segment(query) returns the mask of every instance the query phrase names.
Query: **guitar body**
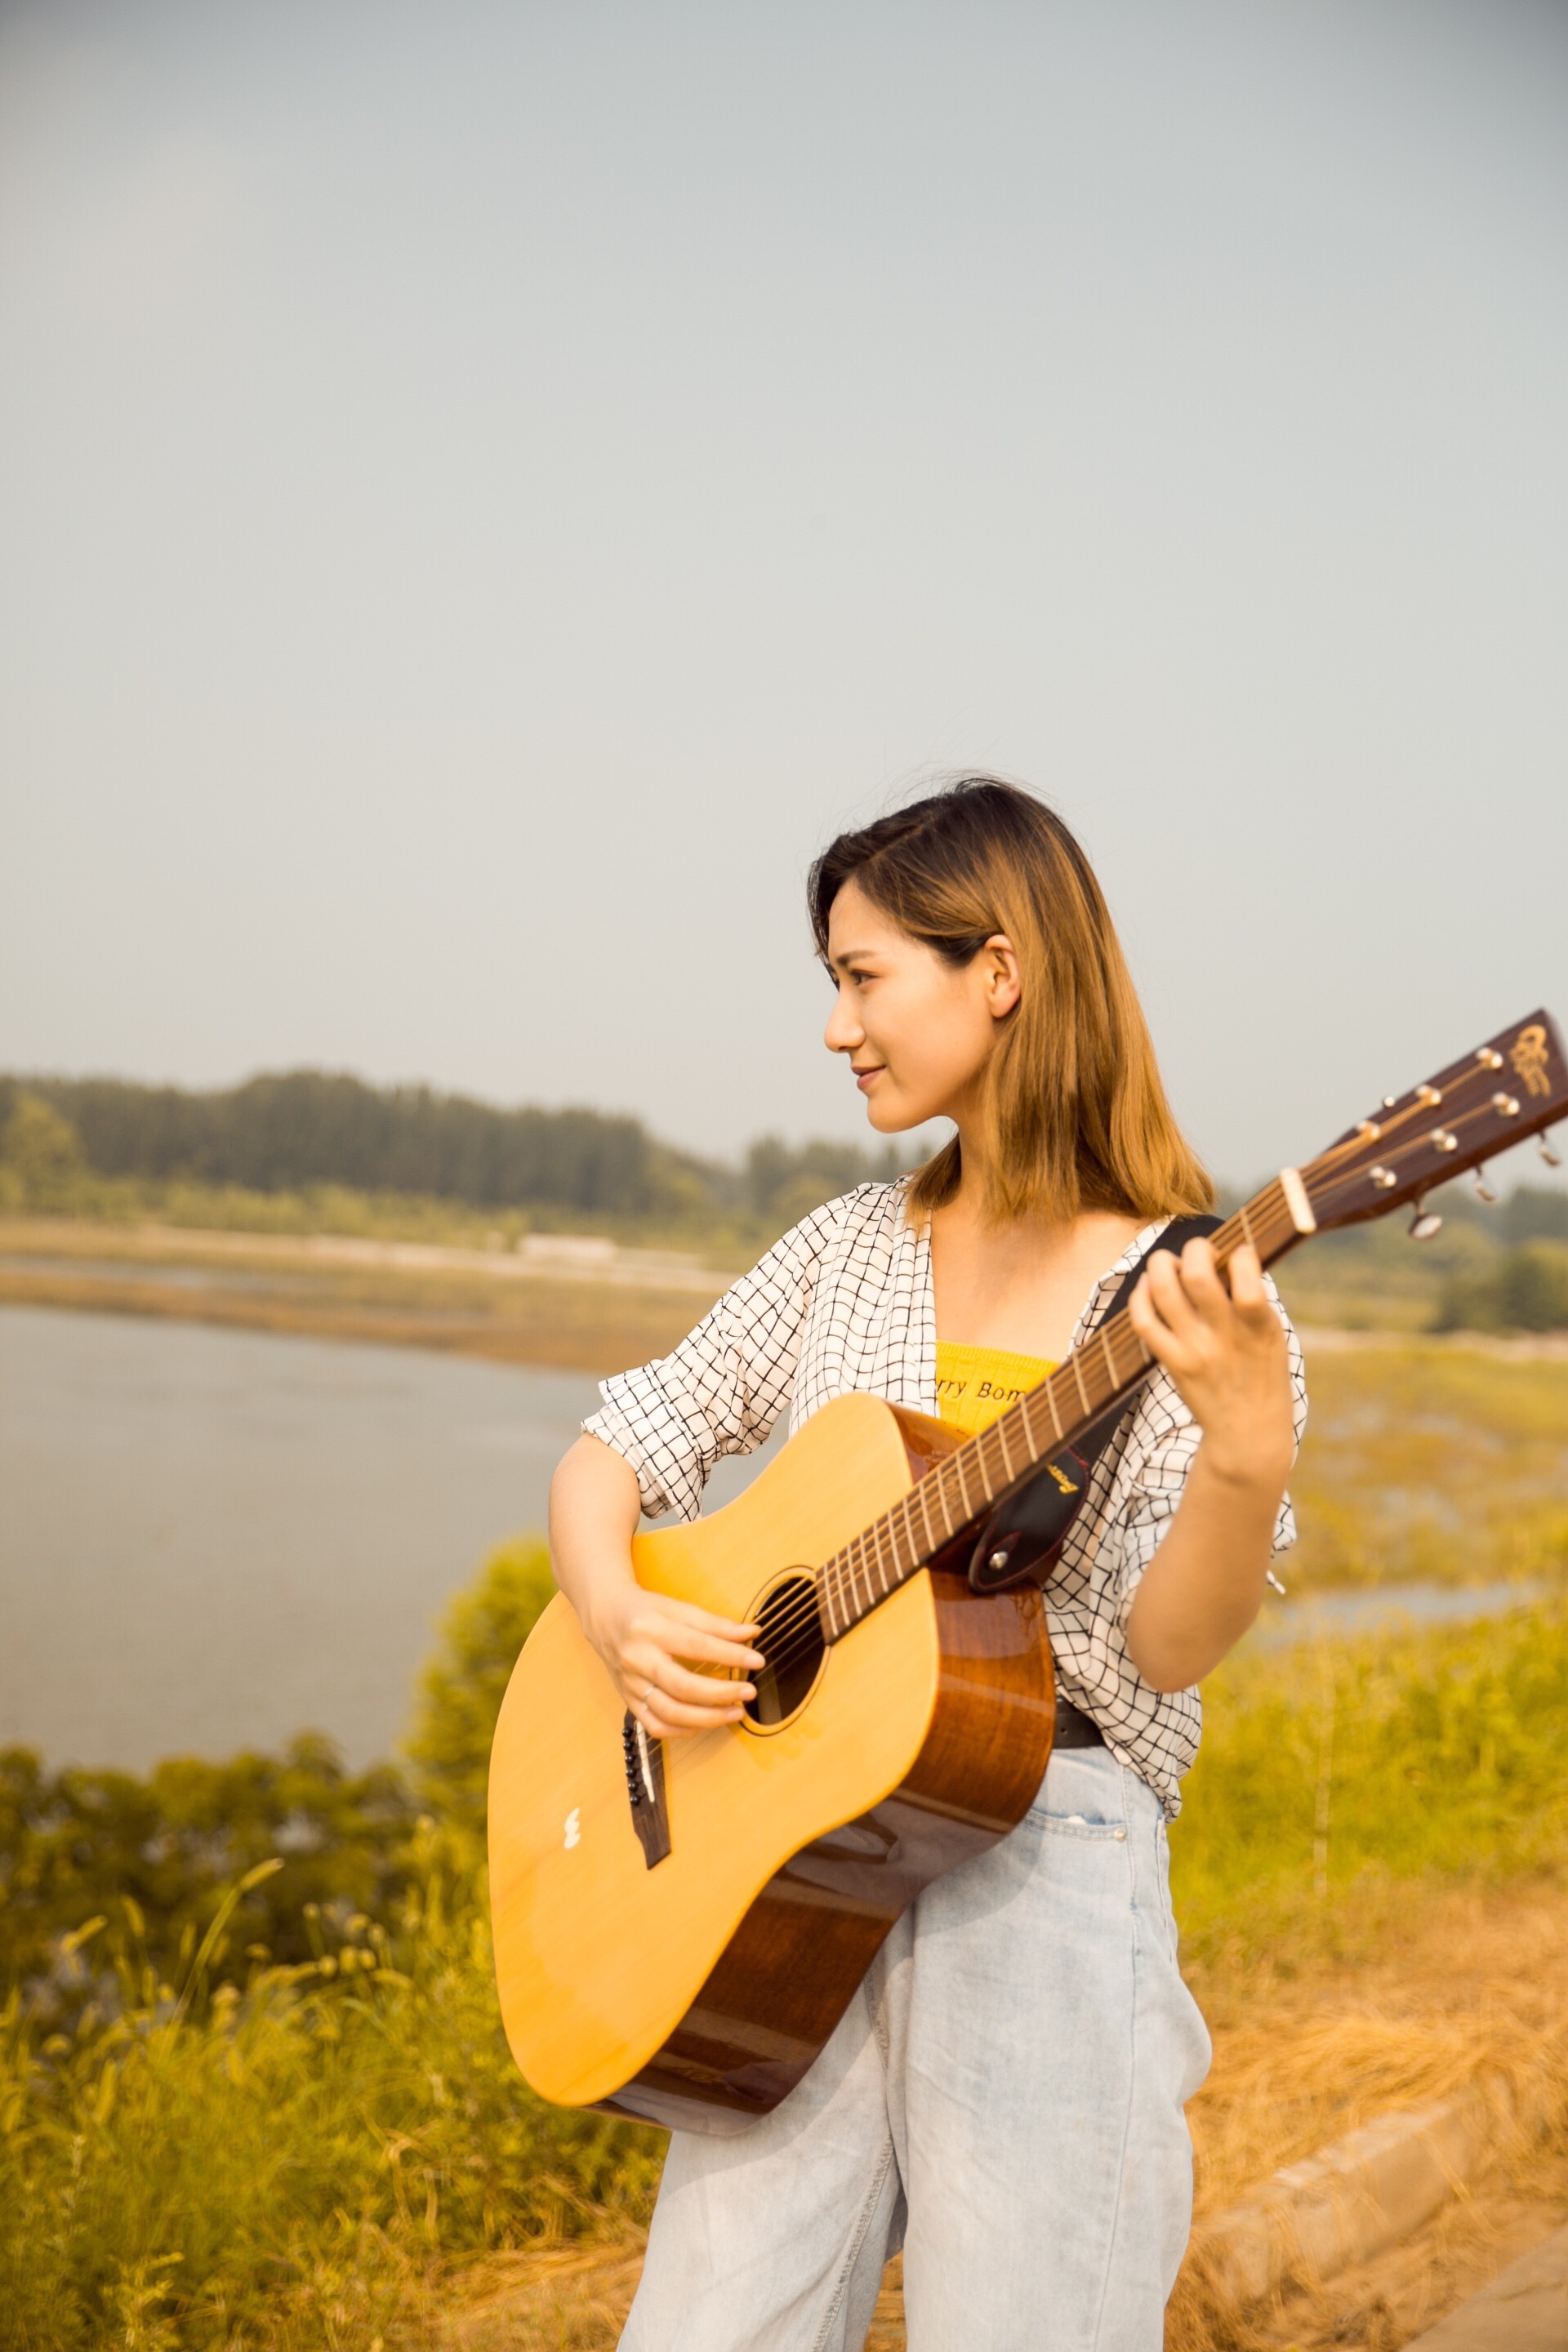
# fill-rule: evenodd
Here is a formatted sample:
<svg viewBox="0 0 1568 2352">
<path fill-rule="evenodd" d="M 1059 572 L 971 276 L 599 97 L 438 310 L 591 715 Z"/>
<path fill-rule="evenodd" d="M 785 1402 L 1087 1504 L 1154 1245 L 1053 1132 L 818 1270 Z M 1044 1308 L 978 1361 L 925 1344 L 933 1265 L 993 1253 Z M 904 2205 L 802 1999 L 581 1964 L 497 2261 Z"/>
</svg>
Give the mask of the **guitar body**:
<svg viewBox="0 0 1568 2352">
<path fill-rule="evenodd" d="M 517 1663 L 497 1727 L 489 1783 L 491 1906 L 500 2008 L 512 2053 L 529 2083 L 550 2100 L 700 2128 L 729 2129 L 773 2107 L 804 2075 L 838 2021 L 891 1925 L 926 1884 L 1006 1835 L 1034 1800 L 1050 1751 L 1055 1698 L 1040 1593 L 1033 1586 L 984 1598 L 941 1567 L 917 1572 L 831 1646 L 807 1656 L 774 1702 L 776 1717 L 659 1742 L 667 1853 L 650 1864 L 628 1795 L 623 1702 L 563 1597 L 551 1602 Z M 640 1582 L 740 1621 L 755 1621 L 770 1595 L 829 1558 L 905 1493 L 943 1433 L 868 1395 L 847 1395 L 820 1411 L 736 1502 L 707 1519 L 637 1538 L 633 1556 Z"/>
</svg>

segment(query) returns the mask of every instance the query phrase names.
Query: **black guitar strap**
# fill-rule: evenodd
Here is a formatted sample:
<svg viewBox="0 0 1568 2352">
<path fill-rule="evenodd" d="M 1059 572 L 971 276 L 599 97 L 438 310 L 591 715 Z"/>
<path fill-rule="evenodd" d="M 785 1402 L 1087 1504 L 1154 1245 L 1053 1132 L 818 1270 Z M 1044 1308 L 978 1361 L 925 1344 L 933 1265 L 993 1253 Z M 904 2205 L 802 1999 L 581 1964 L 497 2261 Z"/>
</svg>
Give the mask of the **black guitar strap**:
<svg viewBox="0 0 1568 2352">
<path fill-rule="evenodd" d="M 1134 1403 L 1135 1397 L 1122 1396 L 1070 1446 L 1064 1446 L 1000 1504 L 984 1523 L 969 1565 L 969 1581 L 974 1591 L 988 1595 L 1030 1580 L 1044 1585 L 1088 1493 L 1093 1467 Z M 1215 1215 L 1199 1215 L 1173 1220 L 1125 1275 L 1096 1328 L 1100 1328 L 1126 1306 L 1151 1257 L 1158 1251 L 1179 1252 L 1190 1239 L 1213 1234 L 1222 1222 Z"/>
</svg>

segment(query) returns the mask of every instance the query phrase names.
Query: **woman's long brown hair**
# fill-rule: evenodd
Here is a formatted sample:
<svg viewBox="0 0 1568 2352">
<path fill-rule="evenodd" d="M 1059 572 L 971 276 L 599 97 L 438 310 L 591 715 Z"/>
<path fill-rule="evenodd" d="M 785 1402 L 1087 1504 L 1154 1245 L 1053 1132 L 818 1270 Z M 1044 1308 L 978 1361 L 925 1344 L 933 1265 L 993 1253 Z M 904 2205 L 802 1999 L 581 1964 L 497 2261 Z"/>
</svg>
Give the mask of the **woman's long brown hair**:
<svg viewBox="0 0 1568 2352">
<path fill-rule="evenodd" d="M 807 894 L 816 946 L 826 961 L 831 905 L 850 877 L 900 928 L 955 965 L 966 965 L 994 934 L 1005 934 L 1017 954 L 1022 987 L 990 1061 L 985 1110 L 991 1129 L 986 1211 L 997 1222 L 1041 1214 L 1056 1222 L 1095 1210 L 1150 1219 L 1211 1209 L 1213 1183 L 1177 1127 L 1165 1095 L 1148 1030 L 1105 899 L 1083 851 L 1058 816 L 1024 790 L 985 775 L 969 775 L 861 830 L 840 835 L 813 865 Z M 910 1215 L 922 1220 L 955 1192 L 961 1158 L 956 1137 L 917 1173 L 910 1192 Z"/>
</svg>

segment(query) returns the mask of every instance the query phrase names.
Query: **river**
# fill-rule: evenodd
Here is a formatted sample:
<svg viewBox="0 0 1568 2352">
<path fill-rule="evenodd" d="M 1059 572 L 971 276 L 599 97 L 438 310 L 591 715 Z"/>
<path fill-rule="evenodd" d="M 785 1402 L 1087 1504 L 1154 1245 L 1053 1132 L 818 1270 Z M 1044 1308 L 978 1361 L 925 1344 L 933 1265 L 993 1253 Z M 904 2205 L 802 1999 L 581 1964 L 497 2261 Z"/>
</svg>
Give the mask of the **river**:
<svg viewBox="0 0 1568 2352">
<path fill-rule="evenodd" d="M 406 1727 L 416 1677 L 445 1604 L 500 1539 L 542 1527 L 551 1469 L 597 1397 L 591 1379 L 399 1349 L 259 1334 L 197 1325 L 5 1307 L 0 1322 L 0 1745 L 31 1745 L 49 1759 L 143 1769 L 159 1757 L 277 1748 L 302 1727 L 325 1731 L 356 1765 L 389 1753 Z M 1255 1643 L 1352 1633 L 1401 1612 L 1426 1621 L 1483 1614 L 1531 1597 L 1518 1586 L 1468 1591 L 1409 1586 L 1268 1604 Z M 722 1465 L 708 1492 L 710 1508 L 737 1494 L 766 1456 Z"/>
<path fill-rule="evenodd" d="M 426 1352 L 154 1321 L 4 1307 L 0 1314 L 0 1745 L 35 1746 L 48 1759 L 142 1769 L 161 1756 L 277 1747 L 303 1727 L 326 1731 L 355 1764 L 387 1754 L 406 1726 L 416 1678 L 445 1604 L 500 1539 L 543 1526 L 550 1472 L 597 1395 L 588 1377 L 490 1364 Z M 761 1464 L 724 1464 L 710 1493 L 726 1500 Z"/>
</svg>

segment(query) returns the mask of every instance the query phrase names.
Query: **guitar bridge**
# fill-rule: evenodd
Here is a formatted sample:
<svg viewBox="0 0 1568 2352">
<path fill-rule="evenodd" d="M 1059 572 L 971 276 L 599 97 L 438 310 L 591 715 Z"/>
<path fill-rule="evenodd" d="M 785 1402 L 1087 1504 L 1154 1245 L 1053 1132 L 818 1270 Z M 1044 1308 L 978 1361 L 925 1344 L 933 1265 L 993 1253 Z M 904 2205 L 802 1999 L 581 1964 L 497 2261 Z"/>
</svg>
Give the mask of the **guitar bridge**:
<svg viewBox="0 0 1568 2352">
<path fill-rule="evenodd" d="M 627 1789 L 633 1825 L 643 1850 L 647 1867 L 651 1870 L 671 1852 L 666 1794 L 662 1740 L 651 1739 L 628 1709 L 623 1722 L 623 1745 Z"/>
</svg>

